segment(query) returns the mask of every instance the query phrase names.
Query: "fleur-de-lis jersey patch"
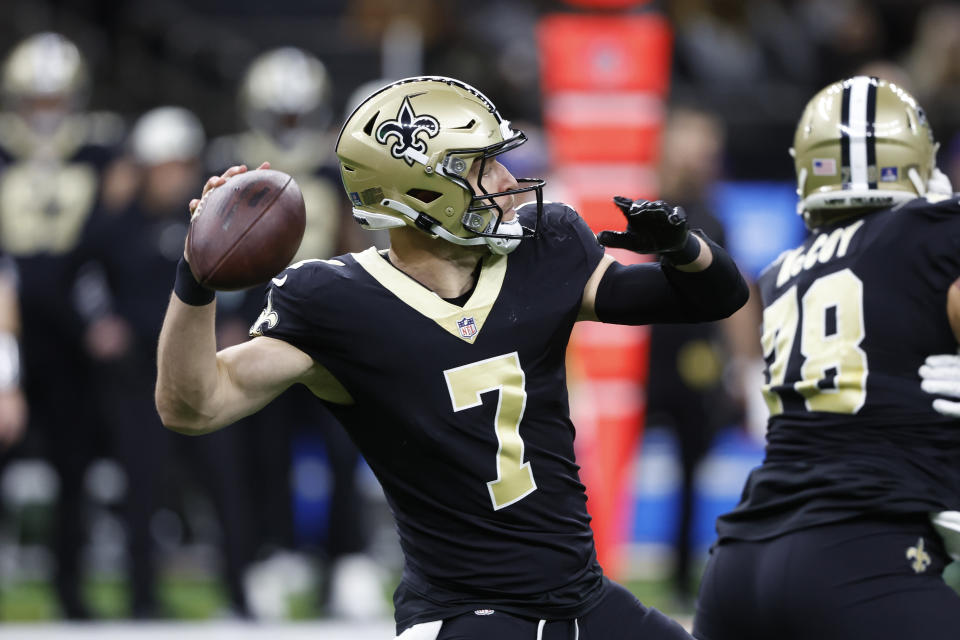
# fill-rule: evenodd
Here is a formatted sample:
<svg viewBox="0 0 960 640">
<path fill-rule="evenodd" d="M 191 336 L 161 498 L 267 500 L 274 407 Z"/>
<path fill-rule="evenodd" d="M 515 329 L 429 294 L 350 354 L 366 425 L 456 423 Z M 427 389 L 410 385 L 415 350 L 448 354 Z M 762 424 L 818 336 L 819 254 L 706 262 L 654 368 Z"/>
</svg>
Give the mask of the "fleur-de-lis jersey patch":
<svg viewBox="0 0 960 640">
<path fill-rule="evenodd" d="M 926 552 L 924 540 L 921 536 L 915 546 L 909 547 L 906 551 L 906 558 L 910 561 L 910 565 L 916 574 L 922 573 L 928 568 L 931 563 L 931 556 Z"/>
<path fill-rule="evenodd" d="M 278 314 L 274 311 L 272 301 L 272 289 L 267 294 L 267 302 L 265 307 L 250 329 L 249 334 L 254 337 L 263 335 L 263 331 L 271 329 L 276 326 L 279 319 Z M 276 286 L 281 286 L 288 276 L 284 275 L 282 281 Z"/>
</svg>

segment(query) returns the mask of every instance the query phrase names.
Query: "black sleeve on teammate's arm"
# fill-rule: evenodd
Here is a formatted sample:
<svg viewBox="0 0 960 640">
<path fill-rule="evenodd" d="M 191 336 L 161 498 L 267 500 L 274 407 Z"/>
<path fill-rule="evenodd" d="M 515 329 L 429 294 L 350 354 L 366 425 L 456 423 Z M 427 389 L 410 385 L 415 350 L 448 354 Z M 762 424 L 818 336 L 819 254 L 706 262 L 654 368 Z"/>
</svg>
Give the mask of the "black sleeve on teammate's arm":
<svg viewBox="0 0 960 640">
<path fill-rule="evenodd" d="M 730 316 L 747 302 L 749 291 L 747 285 L 729 254 L 703 234 L 699 236 L 707 242 L 713 255 L 712 263 L 707 269 L 697 272 L 682 272 L 668 264 L 648 263 L 625 266 L 618 263 L 611 264 L 600 281 L 595 300 L 595 313 L 601 322 L 631 325 L 662 323 L 690 323 L 714 321 Z"/>
</svg>

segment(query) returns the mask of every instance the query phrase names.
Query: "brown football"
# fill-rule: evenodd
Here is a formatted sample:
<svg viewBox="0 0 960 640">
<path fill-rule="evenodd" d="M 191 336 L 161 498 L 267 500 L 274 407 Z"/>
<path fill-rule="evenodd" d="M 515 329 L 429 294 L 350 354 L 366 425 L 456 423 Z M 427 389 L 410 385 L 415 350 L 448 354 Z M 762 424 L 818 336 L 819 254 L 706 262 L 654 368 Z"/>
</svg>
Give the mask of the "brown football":
<svg viewBox="0 0 960 640">
<path fill-rule="evenodd" d="M 262 169 L 249 171 L 232 177 L 223 185 L 208 192 L 201 201 L 191 219 L 186 248 L 186 255 L 192 272 L 196 280 L 208 288 L 227 291 L 247 288 L 264 283 L 288 266 L 299 247 L 305 229 L 305 205 L 300 189 L 291 176 L 276 170 Z"/>
</svg>

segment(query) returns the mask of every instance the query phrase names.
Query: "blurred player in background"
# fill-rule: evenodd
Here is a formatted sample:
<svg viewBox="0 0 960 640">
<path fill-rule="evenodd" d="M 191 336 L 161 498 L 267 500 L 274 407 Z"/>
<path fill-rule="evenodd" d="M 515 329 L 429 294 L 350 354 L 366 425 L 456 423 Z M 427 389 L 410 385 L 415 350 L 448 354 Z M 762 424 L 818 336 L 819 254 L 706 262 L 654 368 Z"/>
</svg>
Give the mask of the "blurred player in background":
<svg viewBox="0 0 960 640">
<path fill-rule="evenodd" d="M 762 346 L 767 366 L 764 393 L 770 412 L 765 461 L 748 478 L 740 504 L 717 521 L 718 538 L 703 576 L 693 634 L 705 640 L 788 638 L 954 639 L 960 626 L 960 598 L 940 577 L 949 559 L 944 540 L 931 523 L 931 514 L 960 509 L 960 429 L 954 420 L 936 413 L 917 373 L 929 353 L 955 353 L 960 336 L 960 296 L 951 284 L 960 276 L 960 202 L 935 166 L 936 144 L 922 108 L 899 86 L 874 77 L 858 76 L 828 86 L 810 100 L 798 123 L 792 151 L 797 169 L 799 208 L 811 233 L 803 245 L 785 252 L 763 272 L 758 283 L 764 304 Z"/>
<path fill-rule="evenodd" d="M 743 415 L 739 380 L 729 378 L 737 373 L 736 363 L 759 358 L 759 348 L 751 348 L 756 342 L 757 308 L 749 304 L 729 318 L 717 323 L 678 324 L 656 324 L 651 327 L 650 350 L 650 380 L 646 391 L 648 424 L 670 428 L 676 434 L 682 478 L 678 527 L 674 540 L 675 560 L 673 578 L 674 596 L 680 610 L 692 609 L 695 587 L 691 561 L 696 470 L 709 450 L 717 431 L 721 428 L 742 423 Z M 684 208 L 691 228 L 701 229 L 721 246 L 725 246 L 725 229 L 712 212 L 712 190 L 722 171 L 724 136 L 722 124 L 711 114 L 686 107 L 677 107 L 671 111 L 664 129 L 660 165 L 660 193 L 664 199 Z"/>
<path fill-rule="evenodd" d="M 596 558 L 584 491 L 577 472 L 564 373 L 565 349 L 577 319 L 628 324 L 707 321 L 730 315 L 746 302 L 748 289 L 728 254 L 704 237 L 688 232 L 683 211 L 662 203 L 616 198 L 628 221 L 626 232 L 604 232 L 599 238 L 608 245 L 665 256 L 662 262 L 623 267 L 609 256 L 581 218 L 568 206 L 542 202 L 542 179 L 515 179 L 496 158 L 526 141 L 478 90 L 450 78 L 421 77 L 396 82 L 369 96 L 346 121 L 337 144 L 344 185 L 354 206 L 354 217 L 364 228 L 389 229 L 391 247 L 296 264 L 270 282 L 264 310 L 251 329 L 256 338 L 216 354 L 213 293 L 200 287 L 182 262 L 160 339 L 157 405 L 166 426 L 190 434 L 214 431 L 265 405 L 295 382 L 305 385 L 337 415 L 381 482 L 395 516 L 405 559 L 403 578 L 394 595 L 397 630 L 404 639 L 579 637 L 588 640 L 631 638 L 688 638 L 681 627 L 604 577 Z M 246 168 L 236 167 L 205 184 L 205 193 Z M 535 201 L 520 204 L 532 192 Z"/>
<path fill-rule="evenodd" d="M 91 216 L 101 201 L 104 172 L 116 156 L 122 137 L 122 121 L 113 114 L 83 112 L 89 85 L 85 62 L 75 44 L 58 33 L 42 32 L 23 40 L 6 56 L 2 71 L 3 110 L 0 114 L 0 248 L 15 260 L 18 271 L 23 340 L 24 388 L 31 412 L 31 422 L 60 478 L 54 546 L 57 560 L 56 585 L 63 616 L 85 619 L 89 615 L 80 595 L 79 554 L 85 535 L 83 523 L 83 474 L 90 457 L 96 418 L 90 414 L 88 362 L 82 348 L 83 321 L 74 304 L 78 269 L 77 248 Z"/>
<path fill-rule="evenodd" d="M 4 460 L 8 451 L 22 439 L 27 419 L 27 406 L 20 382 L 21 359 L 20 354 L 21 317 L 16 286 L 16 267 L 9 258 L 0 257 L 0 461 Z"/>
<path fill-rule="evenodd" d="M 298 435 L 321 433 L 331 477 L 327 535 L 323 545 L 321 599 L 328 615 L 357 618 L 383 615 L 380 569 L 365 554 L 370 536 L 363 512 L 364 503 L 357 486 L 358 451 L 331 414 L 302 387 L 293 388 L 261 412 L 249 418 L 243 428 L 251 471 L 250 494 L 257 513 L 257 541 L 262 562 L 255 566 L 250 578 L 276 571 L 284 572 L 295 557 L 286 552 L 306 543 L 307 548 L 320 542 L 296 540 L 292 507 L 292 449 Z M 328 258 L 339 253 L 366 248 L 357 226 L 350 222 L 348 204 L 342 190 L 332 149 L 336 134 L 328 129 L 333 118 L 331 80 L 324 64 L 314 56 L 296 47 L 283 47 L 260 54 L 248 67 L 240 88 L 240 105 L 249 130 L 211 141 L 208 164 L 214 173 L 255 158 L 270 158 L 273 168 L 293 175 L 303 194 L 307 220 L 304 237 L 294 262 L 309 258 Z M 221 348 L 247 340 L 249 327 L 262 306 L 263 290 L 259 288 L 219 296 L 218 330 Z M 264 593 L 260 613 L 268 617 L 284 615 L 267 609 L 276 598 Z M 284 584 L 266 579 L 261 584 Z"/>
<path fill-rule="evenodd" d="M 177 489 L 191 491 L 196 484 L 208 490 L 220 522 L 223 575 L 232 615 L 248 616 L 242 577 L 250 556 L 252 517 L 247 502 L 240 431 L 222 433 L 209 441 L 182 438 L 161 429 L 152 396 L 156 346 L 160 328 L 159 319 L 169 295 L 168 275 L 182 253 L 188 225 L 182 214 L 182 201 L 203 184 L 204 129 L 195 115 L 182 107 L 164 106 L 141 115 L 131 131 L 128 144 L 132 170 L 130 198 L 123 206 L 97 217 L 88 231 L 83 250 L 104 269 L 109 300 L 87 330 L 86 343 L 95 360 L 100 404 L 110 429 L 113 452 L 123 468 L 127 479 L 125 503 L 131 586 L 131 612 L 134 618 L 150 618 L 165 615 L 158 601 L 159 574 L 156 564 L 159 552 L 151 530 L 152 518 L 163 505 L 185 514 L 176 501 Z"/>
</svg>

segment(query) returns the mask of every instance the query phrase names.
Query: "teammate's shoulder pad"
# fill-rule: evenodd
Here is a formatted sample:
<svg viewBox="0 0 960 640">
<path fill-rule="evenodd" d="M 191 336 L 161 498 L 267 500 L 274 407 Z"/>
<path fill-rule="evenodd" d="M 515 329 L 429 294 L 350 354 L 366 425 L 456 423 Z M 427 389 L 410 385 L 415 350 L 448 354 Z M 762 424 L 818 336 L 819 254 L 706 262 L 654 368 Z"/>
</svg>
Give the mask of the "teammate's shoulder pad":
<svg viewBox="0 0 960 640">
<path fill-rule="evenodd" d="M 580 218 L 578 212 L 570 206 L 565 203 L 545 201 L 543 205 L 543 211 L 538 230 L 543 231 L 565 227 L 575 220 Z M 535 203 L 531 202 L 522 204 L 517 210 L 524 223 L 532 225 L 535 221 L 536 211 Z"/>
</svg>

